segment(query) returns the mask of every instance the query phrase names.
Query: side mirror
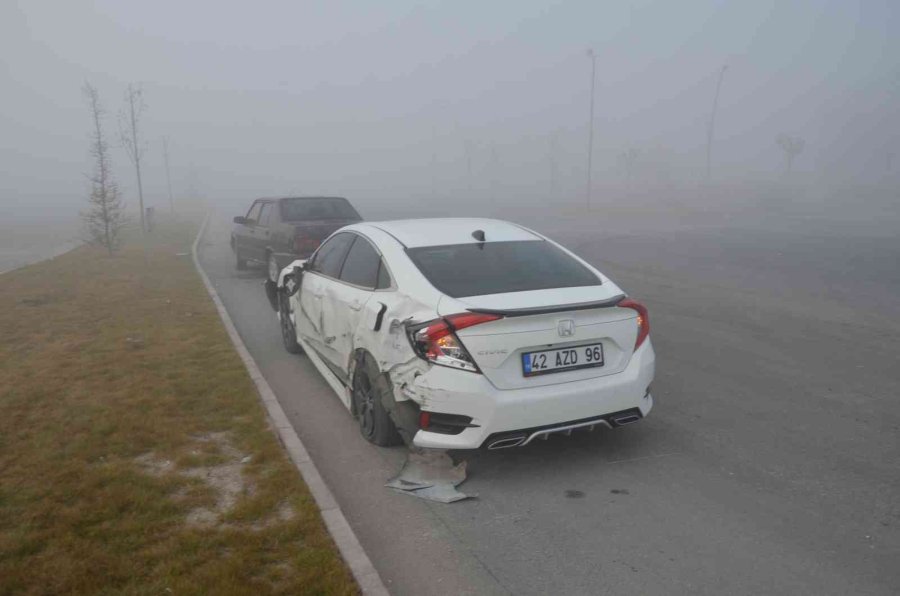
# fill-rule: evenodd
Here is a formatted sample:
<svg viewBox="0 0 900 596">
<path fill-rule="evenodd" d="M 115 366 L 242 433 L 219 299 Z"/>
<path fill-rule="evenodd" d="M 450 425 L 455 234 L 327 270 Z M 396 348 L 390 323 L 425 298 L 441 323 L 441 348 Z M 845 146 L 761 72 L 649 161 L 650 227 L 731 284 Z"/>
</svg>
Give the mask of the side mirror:
<svg viewBox="0 0 900 596">
<path fill-rule="evenodd" d="M 242 216 L 237 216 L 233 218 L 233 223 L 238 224 L 246 225 L 248 222 L 247 218 L 246 218 Z"/>
</svg>

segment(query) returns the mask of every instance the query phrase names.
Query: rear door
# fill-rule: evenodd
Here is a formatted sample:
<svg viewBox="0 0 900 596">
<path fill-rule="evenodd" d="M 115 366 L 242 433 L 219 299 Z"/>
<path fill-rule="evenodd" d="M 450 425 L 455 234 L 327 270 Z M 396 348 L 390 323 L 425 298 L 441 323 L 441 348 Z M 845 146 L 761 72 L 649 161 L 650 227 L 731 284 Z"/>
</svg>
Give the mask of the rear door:
<svg viewBox="0 0 900 596">
<path fill-rule="evenodd" d="M 254 253 L 254 229 L 259 218 L 262 201 L 255 201 L 251 206 L 246 215 L 247 223 L 242 225 L 235 237 L 236 246 L 241 252 L 244 257 L 255 258 Z"/>
<path fill-rule="evenodd" d="M 273 202 L 267 201 L 261 203 L 256 225 L 253 228 L 253 246 L 251 256 L 253 259 L 264 262 L 266 261 L 266 248 L 268 248 L 270 231 L 269 222 L 273 206 Z"/>
<path fill-rule="evenodd" d="M 325 291 L 323 310 L 325 325 L 335 338 L 328 346 L 325 353 L 340 370 L 346 375 L 355 343 L 355 334 L 362 328 L 367 328 L 376 315 L 369 313 L 369 303 L 379 283 L 379 271 L 381 267 L 381 255 L 365 237 L 355 234 L 355 239 L 343 264 L 339 280 L 330 282 Z"/>
</svg>

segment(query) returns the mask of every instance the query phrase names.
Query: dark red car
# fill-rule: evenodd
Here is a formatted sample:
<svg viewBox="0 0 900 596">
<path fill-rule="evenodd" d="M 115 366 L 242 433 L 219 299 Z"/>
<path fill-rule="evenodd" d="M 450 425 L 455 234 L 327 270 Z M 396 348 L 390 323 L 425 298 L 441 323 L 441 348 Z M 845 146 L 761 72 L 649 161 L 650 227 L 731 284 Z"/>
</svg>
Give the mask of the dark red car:
<svg viewBox="0 0 900 596">
<path fill-rule="evenodd" d="M 326 237 L 339 228 L 363 220 L 359 214 L 344 197 L 288 197 L 256 199 L 245 216 L 235 217 L 231 240 L 238 270 L 246 268 L 248 261 L 267 265 L 269 279 L 276 282 L 280 270 L 294 260 L 309 257 Z"/>
</svg>

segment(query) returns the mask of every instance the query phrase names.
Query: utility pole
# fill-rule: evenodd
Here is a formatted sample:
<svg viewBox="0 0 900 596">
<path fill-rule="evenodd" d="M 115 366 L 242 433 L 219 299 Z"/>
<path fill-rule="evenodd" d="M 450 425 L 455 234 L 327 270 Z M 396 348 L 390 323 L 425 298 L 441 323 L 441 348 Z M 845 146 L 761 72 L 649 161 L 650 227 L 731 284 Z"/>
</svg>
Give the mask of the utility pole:
<svg viewBox="0 0 900 596">
<path fill-rule="evenodd" d="M 435 125 L 433 123 L 431 133 L 432 140 L 431 173 L 431 195 L 433 200 L 436 200 L 437 193 L 436 188 L 437 160 L 437 138 Z"/>
<path fill-rule="evenodd" d="M 587 50 L 587 55 L 591 60 L 591 87 L 589 117 L 588 128 L 589 126 L 589 137 L 587 163 L 587 208 L 590 209 L 592 201 L 592 159 L 593 145 L 594 123 L 595 83 L 596 54 L 592 48 Z"/>
<path fill-rule="evenodd" d="M 464 146 L 466 161 L 467 172 L 468 190 L 469 197 L 471 198 L 473 191 L 472 168 L 472 164 L 473 142 L 468 139 L 464 141 Z"/>
<path fill-rule="evenodd" d="M 141 87 L 129 83 L 125 97 L 125 109 L 122 114 L 121 131 L 122 141 L 128 155 L 135 167 L 138 187 L 140 218 L 142 233 L 145 237 L 148 230 L 145 218 L 141 170 L 141 161 L 145 148 L 139 134 L 139 123 L 145 107 Z"/>
<path fill-rule="evenodd" d="M 168 137 L 163 137 L 163 154 L 166 173 L 168 191 L 170 206 L 170 212 L 174 215 L 174 202 L 171 183 L 168 147 Z"/>
<path fill-rule="evenodd" d="M 555 202 L 556 194 L 557 162 L 558 131 L 555 131 L 551 133 L 549 144 L 549 198 L 551 203 Z"/>
<path fill-rule="evenodd" d="M 727 64 L 722 66 L 719 72 L 710 119 L 708 125 L 707 136 L 706 159 L 706 179 L 708 185 L 711 174 L 711 155 L 715 121 L 720 90 L 724 75 L 727 68 Z"/>
<path fill-rule="evenodd" d="M 499 165 L 498 155 L 495 142 L 491 141 L 491 185 L 490 192 L 491 206 L 496 208 L 497 192 L 497 172 Z"/>
</svg>

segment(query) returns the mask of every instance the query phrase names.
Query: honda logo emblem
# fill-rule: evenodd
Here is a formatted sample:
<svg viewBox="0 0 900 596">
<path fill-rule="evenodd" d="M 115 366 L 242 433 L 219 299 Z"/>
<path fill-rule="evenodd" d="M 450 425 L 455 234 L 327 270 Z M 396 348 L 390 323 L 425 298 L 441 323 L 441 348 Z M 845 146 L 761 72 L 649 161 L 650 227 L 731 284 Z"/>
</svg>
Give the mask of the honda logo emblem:
<svg viewBox="0 0 900 596">
<path fill-rule="evenodd" d="M 560 337 L 569 337 L 574 336 L 575 330 L 575 325 L 574 320 L 568 319 L 564 320 L 560 320 L 558 323 L 558 333 Z"/>
</svg>

